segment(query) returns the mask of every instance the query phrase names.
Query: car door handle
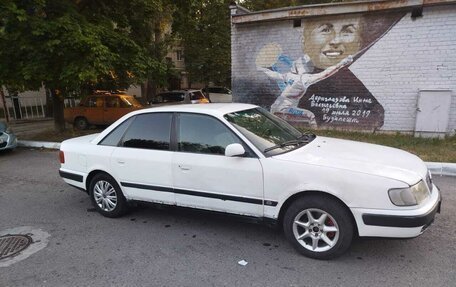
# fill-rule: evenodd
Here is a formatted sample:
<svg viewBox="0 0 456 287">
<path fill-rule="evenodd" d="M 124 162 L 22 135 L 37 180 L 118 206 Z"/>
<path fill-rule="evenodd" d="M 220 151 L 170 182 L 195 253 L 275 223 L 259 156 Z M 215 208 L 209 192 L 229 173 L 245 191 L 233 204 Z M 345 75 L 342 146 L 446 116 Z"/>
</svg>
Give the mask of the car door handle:
<svg viewBox="0 0 456 287">
<path fill-rule="evenodd" d="M 178 165 L 181 170 L 187 171 L 191 169 L 189 166 L 183 165 Z"/>
<path fill-rule="evenodd" d="M 117 162 L 122 165 L 126 163 L 125 162 L 124 160 L 118 159 Z"/>
</svg>

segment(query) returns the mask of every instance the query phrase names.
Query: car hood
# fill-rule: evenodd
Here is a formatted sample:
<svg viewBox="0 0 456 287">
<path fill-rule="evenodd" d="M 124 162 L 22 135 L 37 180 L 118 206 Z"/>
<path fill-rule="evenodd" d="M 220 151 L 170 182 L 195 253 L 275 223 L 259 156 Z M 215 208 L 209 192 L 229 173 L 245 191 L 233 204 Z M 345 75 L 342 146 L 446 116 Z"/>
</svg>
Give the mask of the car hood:
<svg viewBox="0 0 456 287">
<path fill-rule="evenodd" d="M 275 156 L 272 158 L 314 165 L 329 167 L 385 177 L 402 181 L 412 186 L 427 175 L 427 167 L 421 159 L 410 153 L 394 148 L 378 145 L 340 139 L 324 137 L 317 137 L 310 143 L 305 146 L 287 153 Z"/>
</svg>

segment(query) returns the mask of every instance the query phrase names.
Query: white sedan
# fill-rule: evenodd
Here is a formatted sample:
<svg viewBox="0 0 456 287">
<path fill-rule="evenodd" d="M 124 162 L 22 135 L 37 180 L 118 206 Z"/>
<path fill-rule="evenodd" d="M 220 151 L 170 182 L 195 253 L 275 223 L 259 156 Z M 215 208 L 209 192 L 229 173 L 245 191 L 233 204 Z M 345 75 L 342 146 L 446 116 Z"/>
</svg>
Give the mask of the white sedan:
<svg viewBox="0 0 456 287">
<path fill-rule="evenodd" d="M 440 194 L 422 160 L 412 154 L 389 147 L 317 136 L 300 132 L 285 122 L 257 106 L 244 104 L 205 104 L 172 106 L 139 110 L 124 116 L 101 133 L 67 140 L 60 145 L 60 174 L 66 183 L 88 192 L 96 209 L 106 217 L 118 217 L 125 213 L 130 201 L 142 201 L 202 209 L 251 217 L 280 224 L 283 228 L 285 235 L 298 251 L 309 257 L 323 259 L 337 257 L 348 249 L 354 236 L 407 238 L 419 236 L 432 222 L 436 213 L 440 211 Z"/>
</svg>

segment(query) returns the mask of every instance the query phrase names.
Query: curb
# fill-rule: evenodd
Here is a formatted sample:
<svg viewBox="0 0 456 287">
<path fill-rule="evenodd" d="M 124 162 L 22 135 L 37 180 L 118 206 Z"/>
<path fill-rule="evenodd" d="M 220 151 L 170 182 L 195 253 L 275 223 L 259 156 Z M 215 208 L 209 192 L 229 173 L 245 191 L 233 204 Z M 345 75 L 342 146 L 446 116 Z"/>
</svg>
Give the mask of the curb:
<svg viewBox="0 0 456 287">
<path fill-rule="evenodd" d="M 30 147 L 37 148 L 56 149 L 60 149 L 60 143 L 54 142 L 49 142 L 33 141 L 19 140 L 18 142 L 18 146 L 21 147 Z"/>
<path fill-rule="evenodd" d="M 431 172 L 432 175 L 449 176 L 456 176 L 456 163 L 433 162 L 425 162 L 426 165 Z M 49 149 L 60 149 L 60 143 L 54 142 L 29 141 L 23 140 L 18 141 L 18 146 L 21 147 L 44 148 Z"/>
<path fill-rule="evenodd" d="M 449 163 L 431 162 L 425 162 L 428 168 L 431 172 L 431 174 L 439 175 L 456 176 L 456 163 Z"/>
</svg>

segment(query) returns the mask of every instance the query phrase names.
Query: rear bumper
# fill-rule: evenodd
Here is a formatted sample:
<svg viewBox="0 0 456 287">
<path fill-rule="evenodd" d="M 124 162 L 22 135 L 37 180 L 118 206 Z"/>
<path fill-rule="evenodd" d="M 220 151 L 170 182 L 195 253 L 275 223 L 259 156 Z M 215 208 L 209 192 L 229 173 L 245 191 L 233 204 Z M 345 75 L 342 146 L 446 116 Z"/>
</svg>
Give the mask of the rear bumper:
<svg viewBox="0 0 456 287">
<path fill-rule="evenodd" d="M 68 172 L 60 170 L 59 169 L 59 174 L 62 178 L 67 179 L 78 182 L 83 182 L 83 176 L 78 174 Z"/>
<path fill-rule="evenodd" d="M 60 169 L 59 174 L 66 183 L 83 191 L 86 191 L 85 183 L 85 179 L 86 175 L 81 173 L 76 173 L 73 171 L 71 171 Z"/>
<path fill-rule="evenodd" d="M 380 237 L 403 238 L 412 238 L 418 236 L 423 233 L 426 228 L 433 222 L 437 213 L 440 213 L 441 205 L 441 197 L 439 189 L 434 185 L 430 199 L 423 205 L 415 209 L 408 209 L 378 210 L 355 208 L 350 209 L 353 213 L 358 228 L 359 236 L 364 237 Z"/>
</svg>

